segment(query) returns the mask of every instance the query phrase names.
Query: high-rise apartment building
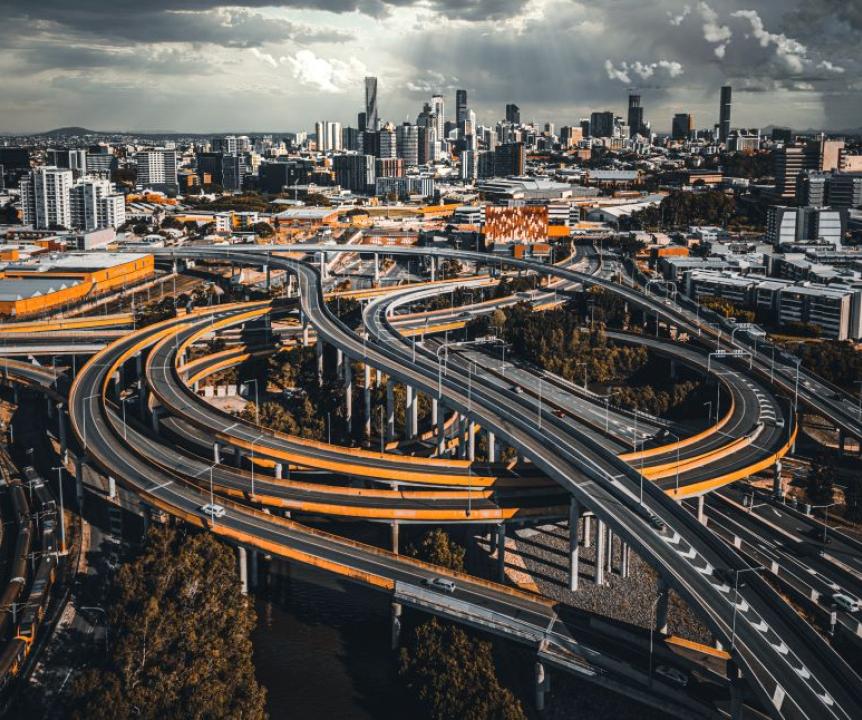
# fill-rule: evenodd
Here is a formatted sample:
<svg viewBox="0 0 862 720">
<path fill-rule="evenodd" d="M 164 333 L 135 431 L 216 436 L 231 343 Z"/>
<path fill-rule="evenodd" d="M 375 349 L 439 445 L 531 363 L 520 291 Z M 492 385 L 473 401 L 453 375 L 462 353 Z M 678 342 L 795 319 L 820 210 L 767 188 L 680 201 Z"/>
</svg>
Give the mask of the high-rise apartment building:
<svg viewBox="0 0 862 720">
<path fill-rule="evenodd" d="M 365 89 L 365 128 L 360 128 L 375 131 L 379 130 L 378 104 L 378 86 L 377 77 L 365 77 L 364 85 Z"/>
<path fill-rule="evenodd" d="M 775 195 L 782 201 L 795 199 L 797 177 L 802 173 L 809 170 L 814 171 L 821 171 L 821 147 L 819 142 L 811 142 L 804 144 L 788 145 L 775 151 Z"/>
<path fill-rule="evenodd" d="M 435 126 L 438 141 L 442 140 L 446 137 L 445 128 L 445 105 L 444 96 L 437 94 L 432 96 L 431 103 L 431 107 L 432 111 L 435 116 Z"/>
<path fill-rule="evenodd" d="M 77 229 L 87 231 L 110 227 L 117 228 L 125 222 L 125 200 L 123 194 L 117 193 L 114 185 L 109 179 L 86 177 L 73 185 L 70 191 L 71 226 Z"/>
<path fill-rule="evenodd" d="M 827 191 L 829 176 L 823 173 L 812 171 L 807 171 L 798 175 L 796 179 L 796 184 L 795 201 L 798 206 L 804 206 L 821 208 L 828 204 Z"/>
<path fill-rule="evenodd" d="M 136 187 L 143 188 L 174 190 L 178 189 L 177 170 L 178 165 L 176 149 L 155 148 L 139 152 L 134 155 L 137 166 L 137 172 Z"/>
<path fill-rule="evenodd" d="M 615 117 L 613 111 L 603 111 L 601 112 L 595 112 L 591 113 L 590 124 L 590 128 L 591 136 L 597 138 L 614 137 Z"/>
<path fill-rule="evenodd" d="M 78 149 L 62 148 L 60 149 L 48 149 L 46 152 L 46 165 L 60 168 L 73 170 L 76 178 L 84 175 L 89 172 L 87 165 L 87 151 L 84 149 Z"/>
<path fill-rule="evenodd" d="M 396 128 L 396 135 L 397 157 L 403 159 L 407 166 L 415 166 L 419 164 L 419 127 L 408 123 L 404 123 Z"/>
<path fill-rule="evenodd" d="M 333 166 L 335 173 L 336 183 L 343 188 L 362 194 L 373 192 L 376 178 L 375 169 L 376 158 L 372 155 L 346 154 L 333 157 Z"/>
<path fill-rule="evenodd" d="M 732 90 L 731 86 L 727 85 L 721 87 L 720 96 L 719 129 L 719 142 L 725 142 L 729 136 L 731 124 L 731 112 Z"/>
<path fill-rule="evenodd" d="M 678 113 L 674 115 L 672 123 L 672 139 L 679 141 L 691 139 L 694 128 L 692 115 L 684 113 Z"/>
<path fill-rule="evenodd" d="M 505 121 L 515 125 L 519 125 L 521 121 L 520 118 L 520 109 L 515 103 L 510 103 L 505 106 Z"/>
<path fill-rule="evenodd" d="M 628 109 L 627 122 L 629 129 L 629 134 L 631 138 L 639 134 L 644 135 L 643 108 L 641 105 L 641 96 L 636 94 L 630 94 L 628 97 Z"/>
<path fill-rule="evenodd" d="M 315 131 L 317 138 L 317 147 L 319 152 L 334 152 L 342 149 L 342 127 L 340 122 L 325 121 L 315 122 Z"/>
<path fill-rule="evenodd" d="M 238 151 L 238 138 L 233 135 L 228 135 L 226 136 L 214 137 L 211 142 L 211 151 L 215 153 L 230 154 L 236 154 Z"/>
<path fill-rule="evenodd" d="M 72 219 L 70 193 L 74 179 L 72 170 L 53 167 L 40 167 L 31 171 L 20 179 L 21 202 L 23 213 L 23 222 L 38 229 L 49 229 L 55 226 L 65 228 L 72 228 Z"/>
</svg>

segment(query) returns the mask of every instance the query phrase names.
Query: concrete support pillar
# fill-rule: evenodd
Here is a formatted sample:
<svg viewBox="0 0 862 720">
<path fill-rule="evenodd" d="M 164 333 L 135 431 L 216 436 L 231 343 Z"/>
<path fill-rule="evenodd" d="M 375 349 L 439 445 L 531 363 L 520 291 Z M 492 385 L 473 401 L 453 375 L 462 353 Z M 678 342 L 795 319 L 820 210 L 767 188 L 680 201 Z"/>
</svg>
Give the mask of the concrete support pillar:
<svg viewBox="0 0 862 720">
<path fill-rule="evenodd" d="M 136 379 L 141 380 L 143 377 L 143 354 L 140 350 L 135 356 Z"/>
<path fill-rule="evenodd" d="M 114 477 L 109 475 L 107 479 L 108 479 L 108 498 L 112 500 L 116 498 L 117 494 L 116 485 L 116 481 Z"/>
<path fill-rule="evenodd" d="M 570 558 L 569 577 L 569 589 L 573 592 L 578 590 L 579 563 L 579 528 L 580 506 L 578 500 L 572 497 L 570 501 L 569 516 L 569 554 Z"/>
<path fill-rule="evenodd" d="M 245 457 L 245 453 L 240 447 L 234 447 L 234 464 L 236 468 L 242 468 L 243 464 L 243 458 Z"/>
<path fill-rule="evenodd" d="M 489 430 L 487 432 L 487 448 L 488 462 L 493 463 L 497 461 L 496 442 L 495 433 Z"/>
<path fill-rule="evenodd" d="M 364 436 L 370 440 L 372 430 L 371 403 L 372 399 L 371 394 L 371 369 L 367 362 L 364 366 L 363 391 L 364 411 Z"/>
<path fill-rule="evenodd" d="M 249 584 L 251 589 L 253 590 L 259 586 L 259 553 L 255 550 L 249 550 Z"/>
<path fill-rule="evenodd" d="M 730 684 L 731 700 L 731 705 L 730 710 L 731 720 L 742 720 L 744 708 L 743 699 L 743 684 L 738 667 L 734 661 L 730 660 L 727 664 L 726 670 L 727 678 Z"/>
<path fill-rule="evenodd" d="M 391 548 L 393 553 L 399 554 L 399 525 L 398 521 L 393 521 L 391 524 Z"/>
<path fill-rule="evenodd" d="M 431 257 L 430 262 L 430 266 L 431 280 L 433 283 L 436 279 L 436 258 Z"/>
<path fill-rule="evenodd" d="M 391 608 L 391 646 L 392 650 L 396 650 L 399 646 L 401 630 L 401 623 L 402 607 L 400 603 L 393 602 Z"/>
<path fill-rule="evenodd" d="M 219 442 L 213 442 L 213 462 L 219 464 L 222 462 L 221 457 L 221 446 Z"/>
<path fill-rule="evenodd" d="M 47 415 L 49 419 L 53 418 L 53 402 L 50 397 L 45 396 Z"/>
<path fill-rule="evenodd" d="M 19 395 L 18 386 L 15 384 L 12 385 L 13 397 L 13 404 L 18 405 L 19 403 Z"/>
<path fill-rule="evenodd" d="M 344 358 L 344 354 L 342 350 L 336 347 L 336 376 L 340 376 L 343 371 Z"/>
<path fill-rule="evenodd" d="M 773 470 L 773 495 L 779 499 L 783 497 L 783 489 L 781 479 L 781 471 L 782 467 L 780 461 L 776 461 Z"/>
<path fill-rule="evenodd" d="M 67 450 L 66 416 L 64 403 L 57 403 L 58 438 L 59 439 L 61 456 L 64 462 L 66 458 Z"/>
<path fill-rule="evenodd" d="M 379 254 L 375 253 L 374 256 L 374 283 L 375 285 L 379 284 L 380 277 L 379 276 Z"/>
<path fill-rule="evenodd" d="M 438 404 L 438 400 L 435 396 L 431 400 L 431 422 L 432 426 L 436 425 L 438 421 L 438 415 L 439 411 Z"/>
<path fill-rule="evenodd" d="M 244 547 L 237 546 L 238 566 L 242 595 L 248 595 L 248 577 L 247 556 L 247 552 Z"/>
<path fill-rule="evenodd" d="M 263 270 L 265 274 L 265 288 L 267 291 L 270 290 L 271 284 L 271 269 L 268 264 L 263 266 Z"/>
<path fill-rule="evenodd" d="M 438 457 L 442 457 L 447 453 L 446 442 L 445 415 L 445 407 L 441 406 L 438 408 L 437 429 L 437 451 Z"/>
<path fill-rule="evenodd" d="M 352 420 L 352 407 L 353 381 L 352 366 L 349 359 L 343 364 L 344 380 L 345 404 L 345 419 L 349 430 Z"/>
<path fill-rule="evenodd" d="M 467 454 L 468 458 L 471 462 L 475 461 L 475 424 L 469 419 L 467 420 L 468 430 Z"/>
<path fill-rule="evenodd" d="M 406 440 L 412 439 L 415 435 L 415 429 L 414 424 L 416 399 L 414 389 L 411 385 L 406 385 L 405 404 L 405 421 L 404 436 Z"/>
<path fill-rule="evenodd" d="M 158 435 L 160 431 L 160 419 L 163 409 L 161 406 L 157 406 L 152 409 L 151 422 L 152 430 L 154 434 Z"/>
<path fill-rule="evenodd" d="M 328 277 L 328 274 L 326 262 L 326 253 L 320 253 L 319 263 L 321 279 L 325 281 Z"/>
<path fill-rule="evenodd" d="M 500 523 L 497 527 L 497 550 L 498 580 L 502 583 L 505 579 L 505 560 L 506 538 L 506 527 L 504 523 Z"/>
<path fill-rule="evenodd" d="M 697 497 L 697 519 L 701 524 L 705 524 L 705 515 L 704 511 L 705 503 L 705 496 L 701 495 Z"/>
<path fill-rule="evenodd" d="M 605 544 L 607 536 L 605 528 L 605 523 L 601 520 L 597 520 L 596 527 L 596 553 L 595 564 L 594 581 L 597 586 L 603 585 L 605 580 L 606 550 Z"/>
<path fill-rule="evenodd" d="M 141 382 L 138 392 L 138 402 L 139 406 L 138 410 L 140 418 L 145 421 L 146 419 L 148 403 L 149 389 L 145 383 Z"/>
<path fill-rule="evenodd" d="M 457 459 L 465 459 L 465 425 L 464 425 L 466 418 L 465 418 L 459 414 L 456 419 L 455 423 L 454 423 L 457 430 L 458 441 L 456 449 Z"/>
<path fill-rule="evenodd" d="M 545 695 L 547 678 L 544 666 L 540 661 L 536 661 L 535 666 L 535 704 L 536 710 L 540 712 L 544 710 L 545 706 Z"/>
<path fill-rule="evenodd" d="M 606 572 L 609 576 L 613 571 L 613 557 L 614 535 L 612 530 L 608 525 L 607 530 L 606 562 Z"/>
<path fill-rule="evenodd" d="M 629 574 L 630 556 L 630 546 L 624 542 L 621 545 L 621 567 L 620 572 L 623 579 L 627 578 Z"/>
<path fill-rule="evenodd" d="M 310 326 L 306 322 L 302 328 L 302 347 L 309 347 L 310 337 Z M 318 349 L 318 355 L 322 355 L 322 343 Z M 321 343 L 321 341 L 319 340 L 316 342 Z"/>
<path fill-rule="evenodd" d="M 83 482 L 83 473 L 86 462 L 84 457 L 80 456 L 75 456 L 75 482 L 77 506 L 79 511 L 83 510 L 84 499 Z"/>
<path fill-rule="evenodd" d="M 838 438 L 838 449 L 840 454 L 844 455 L 845 451 L 846 435 L 843 430 L 839 429 Z"/>
<path fill-rule="evenodd" d="M 282 479 L 283 475 L 283 464 L 280 462 L 276 462 L 274 465 L 274 475 L 276 479 Z"/>
<path fill-rule="evenodd" d="M 660 594 L 656 609 L 656 624 L 655 628 L 656 632 L 666 635 L 668 631 L 669 597 L 670 588 L 663 578 L 659 578 L 658 590 Z"/>
<path fill-rule="evenodd" d="M 324 344 L 321 338 L 318 338 L 316 342 L 317 375 L 318 383 L 319 387 L 323 385 L 324 363 Z"/>
<path fill-rule="evenodd" d="M 387 382 L 386 387 L 386 413 L 387 423 L 386 440 L 389 441 L 395 438 L 395 420 L 393 379 L 390 377 Z"/>
<path fill-rule="evenodd" d="M 585 515 L 583 519 L 583 548 L 591 548 L 591 538 L 592 532 L 591 528 L 593 519 L 592 515 Z"/>
</svg>

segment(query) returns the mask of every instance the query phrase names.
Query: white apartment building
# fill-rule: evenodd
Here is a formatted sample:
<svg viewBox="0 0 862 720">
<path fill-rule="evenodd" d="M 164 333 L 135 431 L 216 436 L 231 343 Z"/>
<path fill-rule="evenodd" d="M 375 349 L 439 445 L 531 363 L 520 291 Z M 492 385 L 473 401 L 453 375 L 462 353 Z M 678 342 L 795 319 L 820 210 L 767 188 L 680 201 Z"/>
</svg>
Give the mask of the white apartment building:
<svg viewBox="0 0 862 720">
<path fill-rule="evenodd" d="M 342 150 L 342 127 L 340 122 L 325 121 L 315 122 L 315 132 L 317 136 L 317 149 L 321 152 L 330 152 Z"/>
<path fill-rule="evenodd" d="M 142 151 L 135 154 L 134 158 L 137 164 L 137 173 L 136 188 L 151 188 L 158 189 L 163 187 L 177 189 L 178 185 L 177 174 L 178 162 L 176 149 L 155 148 Z"/>
<path fill-rule="evenodd" d="M 109 227 L 117 228 L 126 222 L 125 200 L 122 194 L 116 192 L 114 184 L 107 179 L 95 178 L 83 178 L 72 187 L 70 191 L 71 212 L 72 216 L 71 223 L 73 227 L 86 231 Z"/>
<path fill-rule="evenodd" d="M 72 170 L 53 167 L 41 167 L 33 170 L 21 178 L 20 187 L 24 223 L 39 229 L 48 229 L 54 226 L 69 228 L 72 224 L 72 216 L 70 200 L 70 192 L 74 176 Z"/>
</svg>

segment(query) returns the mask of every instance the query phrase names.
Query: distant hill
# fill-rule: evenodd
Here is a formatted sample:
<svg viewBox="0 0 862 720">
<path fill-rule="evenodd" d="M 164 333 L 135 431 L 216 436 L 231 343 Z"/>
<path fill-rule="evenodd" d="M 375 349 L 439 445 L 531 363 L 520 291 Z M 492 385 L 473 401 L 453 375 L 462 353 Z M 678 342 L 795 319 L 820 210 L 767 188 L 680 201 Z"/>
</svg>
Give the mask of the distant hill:
<svg viewBox="0 0 862 720">
<path fill-rule="evenodd" d="M 38 134 L 47 137 L 81 136 L 84 135 L 100 135 L 104 133 L 84 128 L 82 127 L 73 126 L 69 127 L 64 127 L 55 129 Z"/>
</svg>

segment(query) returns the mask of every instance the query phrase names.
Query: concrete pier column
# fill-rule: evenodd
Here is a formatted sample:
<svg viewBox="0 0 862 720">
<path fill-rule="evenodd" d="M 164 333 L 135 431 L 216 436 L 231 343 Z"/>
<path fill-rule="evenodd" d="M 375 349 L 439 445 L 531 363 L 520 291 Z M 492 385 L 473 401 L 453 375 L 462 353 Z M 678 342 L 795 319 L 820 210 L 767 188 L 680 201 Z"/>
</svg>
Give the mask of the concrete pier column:
<svg viewBox="0 0 862 720">
<path fill-rule="evenodd" d="M 705 524 L 705 515 L 704 511 L 705 501 L 705 495 L 700 495 L 697 499 L 697 519 L 701 524 Z"/>
<path fill-rule="evenodd" d="M 431 280 L 433 283 L 436 279 L 436 258 L 431 256 L 430 261 L 430 266 Z"/>
<path fill-rule="evenodd" d="M 583 517 L 583 547 L 587 548 L 591 547 L 591 539 L 592 531 L 591 529 L 593 516 L 588 514 Z"/>
<path fill-rule="evenodd" d="M 402 608 L 401 603 L 393 602 L 391 606 L 391 646 L 392 650 L 396 650 L 399 646 L 401 630 L 401 622 Z"/>
<path fill-rule="evenodd" d="M 65 408 L 64 403 L 57 403 L 58 438 L 60 445 L 60 452 L 63 459 L 65 461 L 67 450 L 67 442 Z"/>
<path fill-rule="evenodd" d="M 344 357 L 344 353 L 340 348 L 336 348 L 336 376 L 340 376 L 343 371 Z"/>
<path fill-rule="evenodd" d="M 349 430 L 352 420 L 352 406 L 353 384 L 353 379 L 352 366 L 349 359 L 343 364 L 345 403 L 345 419 Z"/>
<path fill-rule="evenodd" d="M 135 360 L 136 378 L 139 380 L 143 378 L 143 354 L 140 350 L 135 356 Z"/>
<path fill-rule="evenodd" d="M 322 339 L 318 338 L 315 346 L 317 365 L 317 378 L 319 387 L 323 385 L 324 365 L 324 344 Z"/>
<path fill-rule="evenodd" d="M 496 442 L 495 433 L 489 430 L 487 432 L 487 452 L 488 462 L 493 463 L 497 461 Z"/>
<path fill-rule="evenodd" d="M 393 378 L 389 376 L 386 386 L 386 413 L 387 423 L 386 440 L 389 441 L 395 439 L 395 419 Z"/>
<path fill-rule="evenodd" d="M 152 409 L 151 422 L 152 430 L 154 434 L 158 435 L 160 431 L 160 419 L 163 409 L 161 406 L 157 406 Z"/>
<path fill-rule="evenodd" d="M 249 585 L 252 590 L 259 586 L 259 553 L 255 550 L 249 550 Z"/>
<path fill-rule="evenodd" d="M 475 461 L 475 425 L 472 420 L 468 419 L 467 423 L 468 425 L 468 431 L 467 454 L 468 458 L 471 462 Z"/>
<path fill-rule="evenodd" d="M 497 550 L 498 580 L 502 583 L 505 579 L 505 561 L 506 539 L 506 527 L 504 523 L 500 523 L 497 527 Z"/>
<path fill-rule="evenodd" d="M 142 381 L 139 387 L 138 394 L 138 409 L 139 415 L 142 420 L 146 420 L 148 402 L 149 390 L 146 384 Z"/>
<path fill-rule="evenodd" d="M 50 397 L 45 397 L 48 419 L 53 418 L 53 402 Z"/>
<path fill-rule="evenodd" d="M 443 457 L 447 452 L 446 443 L 445 414 L 445 407 L 440 406 L 438 410 L 437 427 L 437 451 L 438 457 Z"/>
<path fill-rule="evenodd" d="M 374 256 L 374 281 L 375 285 L 379 284 L 379 254 L 375 253 Z"/>
<path fill-rule="evenodd" d="M 221 447 L 219 442 L 213 442 L 213 463 L 221 463 Z"/>
<path fill-rule="evenodd" d="M 363 393 L 364 407 L 364 433 L 365 437 L 370 439 L 372 430 L 371 403 L 372 399 L 371 394 L 371 369 L 367 362 L 364 366 Z"/>
<path fill-rule="evenodd" d="M 391 524 L 391 548 L 393 553 L 399 554 L 399 525 L 398 521 L 393 521 Z"/>
<path fill-rule="evenodd" d="M 271 267 L 267 264 L 263 266 L 263 270 L 265 274 L 265 288 L 268 292 L 271 286 Z"/>
<path fill-rule="evenodd" d="M 656 632 L 666 635 L 668 630 L 669 598 L 670 589 L 664 579 L 660 577 L 658 586 L 659 598 L 656 608 L 656 624 L 655 628 Z"/>
<path fill-rule="evenodd" d="M 569 516 L 569 554 L 570 558 L 569 577 L 569 589 L 574 592 L 578 590 L 579 562 L 579 528 L 580 506 L 578 500 L 572 497 L 570 501 Z"/>
<path fill-rule="evenodd" d="M 606 550 L 605 544 L 607 537 L 605 523 L 601 520 L 597 520 L 596 525 L 596 553 L 595 564 L 594 581 L 597 586 L 603 585 L 605 580 Z"/>
<path fill-rule="evenodd" d="M 283 475 L 283 464 L 280 462 L 276 462 L 274 465 L 274 475 L 276 479 L 282 479 Z"/>
<path fill-rule="evenodd" d="M 19 393 L 17 384 L 13 384 L 12 386 L 13 396 L 13 404 L 18 405 L 19 403 Z"/>
<path fill-rule="evenodd" d="M 540 712 L 544 710 L 545 706 L 545 702 L 546 680 L 547 682 L 546 672 L 543 663 L 536 661 L 535 666 L 535 704 L 536 710 Z"/>
<path fill-rule="evenodd" d="M 780 461 L 777 460 L 773 468 L 773 496 L 779 499 L 783 497 L 783 489 L 781 479 L 781 472 L 782 466 Z"/>
<path fill-rule="evenodd" d="M 607 530 L 606 561 L 606 573 L 610 575 L 613 571 L 613 559 L 614 535 L 612 530 L 608 525 Z"/>
<path fill-rule="evenodd" d="M 242 595 L 248 595 L 248 578 L 247 555 L 246 548 L 239 546 L 237 548 L 238 566 Z"/>
<path fill-rule="evenodd" d="M 630 547 L 627 543 L 623 542 L 621 544 L 621 562 L 620 573 L 622 578 L 627 578 L 629 574 L 630 552 Z"/>
<path fill-rule="evenodd" d="M 438 421 L 438 415 L 439 411 L 437 398 L 433 397 L 431 400 L 431 422 L 432 426 L 436 425 Z"/>
<path fill-rule="evenodd" d="M 116 498 L 117 494 L 116 485 L 116 481 L 114 477 L 109 475 L 107 479 L 108 479 L 108 498 L 112 500 Z"/>
<path fill-rule="evenodd" d="M 245 457 L 245 453 L 240 447 L 234 447 L 234 464 L 236 468 L 242 468 L 243 464 L 243 458 Z"/>
<path fill-rule="evenodd" d="M 302 347 L 308 347 L 310 340 L 309 334 L 310 329 L 309 325 L 305 323 L 302 328 Z M 322 342 L 319 338 L 316 344 L 319 344 L 318 351 L 318 356 L 322 355 Z"/>
<path fill-rule="evenodd" d="M 404 436 L 407 441 L 413 438 L 415 433 L 414 431 L 413 424 L 415 397 L 415 392 L 412 386 L 406 384 L 405 405 L 405 419 Z"/>
<path fill-rule="evenodd" d="M 75 463 L 75 483 L 77 507 L 80 512 L 83 508 L 84 501 L 83 480 L 83 473 L 86 462 L 84 457 L 76 455 L 74 459 Z"/>
</svg>

